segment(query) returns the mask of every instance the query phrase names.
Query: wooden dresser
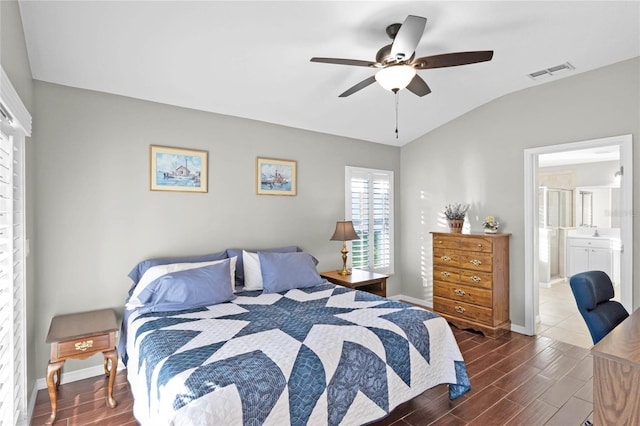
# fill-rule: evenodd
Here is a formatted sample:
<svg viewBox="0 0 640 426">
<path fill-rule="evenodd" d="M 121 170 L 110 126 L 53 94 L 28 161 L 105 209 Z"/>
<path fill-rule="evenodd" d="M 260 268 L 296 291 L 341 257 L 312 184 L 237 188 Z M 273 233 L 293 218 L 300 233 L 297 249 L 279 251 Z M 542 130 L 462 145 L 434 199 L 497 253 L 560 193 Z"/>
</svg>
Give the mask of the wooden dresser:
<svg viewBox="0 0 640 426">
<path fill-rule="evenodd" d="M 509 305 L 509 234 L 471 234 L 439 233 L 433 232 L 433 309 L 458 328 L 468 328 L 481 332 L 488 337 L 497 338 L 510 330 Z"/>
</svg>

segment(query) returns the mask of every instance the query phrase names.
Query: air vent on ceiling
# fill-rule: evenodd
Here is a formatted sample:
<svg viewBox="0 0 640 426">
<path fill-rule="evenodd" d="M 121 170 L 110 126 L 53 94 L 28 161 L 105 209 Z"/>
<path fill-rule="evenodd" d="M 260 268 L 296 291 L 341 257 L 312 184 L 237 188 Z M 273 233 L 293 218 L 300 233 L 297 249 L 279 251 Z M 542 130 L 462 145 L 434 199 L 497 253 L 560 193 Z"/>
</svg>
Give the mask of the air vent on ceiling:
<svg viewBox="0 0 640 426">
<path fill-rule="evenodd" d="M 527 74 L 527 76 L 534 80 L 538 80 L 565 73 L 566 72 L 571 71 L 576 68 L 568 62 L 566 63 L 548 68 L 546 69 Z"/>
</svg>

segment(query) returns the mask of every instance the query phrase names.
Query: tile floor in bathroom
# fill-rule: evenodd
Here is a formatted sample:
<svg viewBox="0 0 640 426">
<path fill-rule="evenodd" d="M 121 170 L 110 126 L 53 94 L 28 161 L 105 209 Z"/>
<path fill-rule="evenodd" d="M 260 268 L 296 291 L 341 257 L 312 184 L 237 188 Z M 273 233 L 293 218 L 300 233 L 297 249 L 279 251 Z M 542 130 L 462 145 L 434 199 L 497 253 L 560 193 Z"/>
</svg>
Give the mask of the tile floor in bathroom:
<svg viewBox="0 0 640 426">
<path fill-rule="evenodd" d="M 578 310 L 568 281 L 558 280 L 549 288 L 539 288 L 539 299 L 540 321 L 537 325 L 536 334 L 549 337 L 562 342 L 585 348 L 591 348 L 593 344 L 590 334 L 584 321 Z"/>
</svg>

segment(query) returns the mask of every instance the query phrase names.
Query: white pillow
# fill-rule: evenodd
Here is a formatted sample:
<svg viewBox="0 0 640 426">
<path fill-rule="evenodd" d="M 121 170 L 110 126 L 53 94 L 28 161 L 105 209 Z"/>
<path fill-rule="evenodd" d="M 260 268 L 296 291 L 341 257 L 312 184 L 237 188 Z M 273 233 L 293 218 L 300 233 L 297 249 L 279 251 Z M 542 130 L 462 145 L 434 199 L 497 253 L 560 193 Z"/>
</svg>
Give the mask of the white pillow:
<svg viewBox="0 0 640 426">
<path fill-rule="evenodd" d="M 207 262 L 187 263 L 178 263 L 154 266 L 150 268 L 145 272 L 136 286 L 129 300 L 126 304 L 126 309 L 131 309 L 143 306 L 138 297 L 143 290 L 151 283 L 162 276 L 170 273 L 175 272 L 203 267 L 220 263 L 228 259 L 226 259 Z M 230 272 L 232 289 L 235 293 L 235 268 L 237 257 L 232 257 L 230 260 Z"/>
<path fill-rule="evenodd" d="M 243 250 L 242 254 L 243 256 L 244 280 L 244 291 L 261 290 L 263 289 L 263 282 L 259 258 L 257 253 L 248 252 Z"/>
</svg>

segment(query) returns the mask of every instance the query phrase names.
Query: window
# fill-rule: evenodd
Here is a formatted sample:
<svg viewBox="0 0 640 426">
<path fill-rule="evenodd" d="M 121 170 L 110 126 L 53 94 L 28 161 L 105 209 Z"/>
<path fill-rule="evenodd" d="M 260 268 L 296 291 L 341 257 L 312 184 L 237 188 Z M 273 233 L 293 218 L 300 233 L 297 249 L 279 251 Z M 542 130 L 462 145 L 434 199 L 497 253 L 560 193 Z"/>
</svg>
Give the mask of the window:
<svg viewBox="0 0 640 426">
<path fill-rule="evenodd" d="M 370 169 L 346 166 L 346 218 L 353 221 L 354 227 L 360 239 L 351 242 L 351 259 L 352 267 L 381 273 L 393 273 L 393 171 Z"/>
<path fill-rule="evenodd" d="M 30 135 L 31 117 L 22 104 L 3 70 L 0 70 L 0 147 L 0 426 L 25 424 L 27 416 L 26 361 L 26 339 L 25 258 L 24 244 L 25 240 L 24 155 L 25 136 Z"/>
</svg>

